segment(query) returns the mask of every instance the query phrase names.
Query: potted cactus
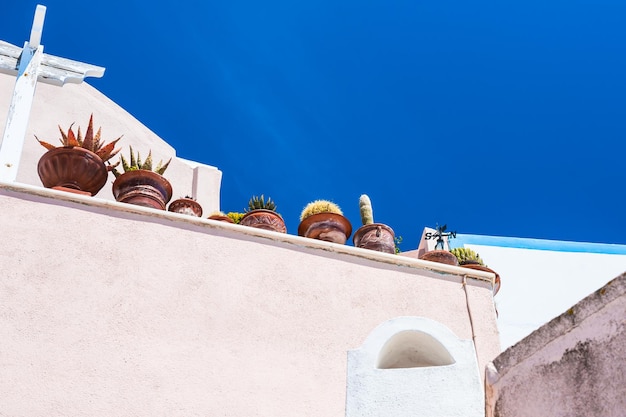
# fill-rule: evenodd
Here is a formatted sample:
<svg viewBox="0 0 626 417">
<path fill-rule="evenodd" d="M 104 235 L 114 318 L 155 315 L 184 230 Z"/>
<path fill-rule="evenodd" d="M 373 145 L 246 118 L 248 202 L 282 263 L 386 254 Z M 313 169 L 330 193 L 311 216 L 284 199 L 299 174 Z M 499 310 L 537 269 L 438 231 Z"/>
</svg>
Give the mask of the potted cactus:
<svg viewBox="0 0 626 417">
<path fill-rule="evenodd" d="M 141 162 L 140 153 L 134 154 L 132 147 L 130 147 L 130 161 L 126 160 L 122 154 L 120 159 L 124 172 L 120 173 L 117 169 L 113 169 L 112 171 L 116 178 L 113 184 L 112 189 L 116 201 L 164 210 L 172 195 L 172 188 L 170 182 L 162 176 L 171 161 L 171 157 L 165 165 L 161 160 L 154 170 L 152 168 L 152 156 L 150 151 L 145 161 Z"/>
<path fill-rule="evenodd" d="M 108 172 L 114 169 L 115 165 L 105 165 L 105 163 L 120 151 L 114 147 L 122 136 L 107 144 L 101 141 L 101 128 L 94 136 L 93 127 L 93 115 L 92 113 L 84 139 L 79 126 L 76 136 L 72 128 L 73 124 L 68 128 L 67 133 L 58 125 L 61 136 L 60 141 L 62 145 L 58 147 L 41 140 L 35 136 L 36 140 L 48 150 L 39 160 L 37 170 L 44 187 L 73 192 L 92 196 L 98 193 L 105 185 L 108 177 Z"/>
<path fill-rule="evenodd" d="M 355 247 L 363 248 L 392 254 L 396 254 L 395 235 L 393 229 L 385 224 L 378 223 L 374 223 L 373 216 L 373 211 L 371 201 L 367 194 L 360 195 L 359 204 L 361 219 L 363 225 L 354 233 L 353 242 Z"/>
<path fill-rule="evenodd" d="M 460 266 L 462 267 L 494 273 L 495 275 L 494 292 L 494 296 L 498 292 L 500 288 L 501 282 L 499 274 L 490 268 L 485 265 L 483 261 L 480 257 L 478 253 L 469 248 L 462 248 L 460 247 L 458 248 L 451 249 L 451 253 L 456 256 Z"/>
<path fill-rule="evenodd" d="M 284 233 L 287 231 L 284 221 L 280 215 L 276 211 L 276 205 L 269 196 L 266 200 L 263 194 L 260 197 L 254 196 L 249 200 L 245 215 L 240 220 L 239 224 L 252 227 Z"/>
<path fill-rule="evenodd" d="M 173 201 L 169 204 L 168 211 L 183 214 L 189 215 L 197 217 L 202 217 L 203 210 L 200 204 L 191 196 L 186 195 L 186 196 Z"/>
<path fill-rule="evenodd" d="M 331 201 L 325 200 L 317 200 L 307 204 L 300 215 L 300 223 L 298 229 L 298 235 L 320 240 L 332 242 L 340 244 L 345 244 L 347 238 L 351 235 L 352 227 L 349 221 L 343 214 L 339 206 Z"/>
</svg>

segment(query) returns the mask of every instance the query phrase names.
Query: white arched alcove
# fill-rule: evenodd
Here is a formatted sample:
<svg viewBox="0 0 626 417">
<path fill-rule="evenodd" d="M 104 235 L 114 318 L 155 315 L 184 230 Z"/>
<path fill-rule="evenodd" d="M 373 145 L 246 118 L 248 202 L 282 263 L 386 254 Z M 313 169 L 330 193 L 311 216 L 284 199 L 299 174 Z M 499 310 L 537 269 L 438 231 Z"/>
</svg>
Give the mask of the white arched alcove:
<svg viewBox="0 0 626 417">
<path fill-rule="evenodd" d="M 346 411 L 346 417 L 387 416 L 401 417 L 419 415 L 457 417 L 484 417 L 484 396 L 473 341 L 460 339 L 443 324 L 424 317 L 397 317 L 381 324 L 370 333 L 360 348 L 348 352 L 348 365 Z"/>
<path fill-rule="evenodd" d="M 379 353 L 378 365 L 378 369 L 410 368 L 419 367 L 452 365 L 455 361 L 451 355 L 441 342 L 431 335 L 422 331 L 410 330 L 406 330 L 398 333 L 385 343 Z"/>
</svg>

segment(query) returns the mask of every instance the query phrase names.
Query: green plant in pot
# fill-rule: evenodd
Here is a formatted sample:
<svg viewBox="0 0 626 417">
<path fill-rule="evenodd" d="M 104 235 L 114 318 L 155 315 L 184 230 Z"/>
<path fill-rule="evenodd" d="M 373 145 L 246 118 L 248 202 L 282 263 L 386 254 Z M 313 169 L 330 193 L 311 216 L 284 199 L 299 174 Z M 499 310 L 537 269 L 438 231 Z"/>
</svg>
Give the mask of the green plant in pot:
<svg viewBox="0 0 626 417">
<path fill-rule="evenodd" d="M 298 229 L 298 235 L 320 240 L 332 242 L 340 244 L 345 244 L 347 238 L 351 235 L 352 227 L 348 219 L 344 217 L 342 211 L 338 205 L 328 200 L 317 200 L 307 204 L 300 215 L 300 223 Z"/>
<path fill-rule="evenodd" d="M 464 248 L 460 247 L 458 248 L 454 248 L 449 251 L 456 256 L 459 263 L 459 265 L 474 264 L 485 266 L 484 261 L 480 257 L 478 253 L 469 248 Z"/>
<path fill-rule="evenodd" d="M 245 211 L 245 215 L 241 218 L 239 224 L 243 225 L 282 233 L 286 233 L 287 230 L 283 218 L 276 211 L 277 207 L 274 201 L 269 197 L 265 198 L 265 195 L 251 197 L 248 203 L 248 207 Z"/>
<path fill-rule="evenodd" d="M 35 136 L 36 140 L 48 150 L 39 160 L 37 168 L 38 174 L 44 186 L 50 188 L 78 193 L 92 196 L 98 193 L 105 185 L 108 177 L 108 172 L 114 169 L 115 165 L 104 165 L 120 151 L 114 148 L 122 136 L 107 144 L 101 140 L 101 128 L 94 134 L 92 113 L 84 138 L 79 127 L 75 135 L 71 124 L 66 133 L 59 125 L 61 146 L 56 146 L 42 140 Z"/>
<path fill-rule="evenodd" d="M 499 274 L 487 266 L 481 258 L 478 253 L 471 249 L 467 248 L 460 247 L 458 248 L 451 249 L 451 253 L 456 256 L 460 266 L 463 267 L 476 270 L 480 270 L 493 273 L 495 274 L 494 295 L 498 292 L 500 288 L 501 282 Z"/>
<path fill-rule="evenodd" d="M 242 218 L 244 217 L 246 213 L 244 212 L 227 212 L 225 216 L 226 216 L 229 220 L 221 219 L 217 219 L 219 220 L 230 221 L 231 223 L 238 224 L 240 223 Z M 224 213 L 219 212 L 222 214 Z"/>
<path fill-rule="evenodd" d="M 360 195 L 359 204 L 361 219 L 363 225 L 354 232 L 353 241 L 355 247 L 363 248 L 392 254 L 396 254 L 395 235 L 392 228 L 384 224 L 378 223 L 374 223 L 373 210 L 370 198 L 366 194 Z"/>
<path fill-rule="evenodd" d="M 125 172 L 121 173 L 116 169 L 112 169 L 116 179 L 113 185 L 112 190 L 116 201 L 163 210 L 164 210 L 172 195 L 172 187 L 169 181 L 162 176 L 169 165 L 171 158 L 164 164 L 162 159 L 153 170 L 153 164 L 151 150 L 143 163 L 138 151 L 136 155 L 130 146 L 130 159 L 126 160 L 123 155 L 120 155 L 120 161 Z"/>
<path fill-rule="evenodd" d="M 185 196 L 173 201 L 169 204 L 168 211 L 198 217 L 202 217 L 203 210 L 201 205 L 191 196 L 187 195 Z"/>
</svg>

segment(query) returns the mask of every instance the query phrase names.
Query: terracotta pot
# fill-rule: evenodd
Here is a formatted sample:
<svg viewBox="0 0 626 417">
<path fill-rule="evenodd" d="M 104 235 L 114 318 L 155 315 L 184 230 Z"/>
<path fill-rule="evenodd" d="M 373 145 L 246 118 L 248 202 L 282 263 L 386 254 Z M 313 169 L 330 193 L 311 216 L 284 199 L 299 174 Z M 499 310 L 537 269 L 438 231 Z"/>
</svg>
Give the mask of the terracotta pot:
<svg viewBox="0 0 626 417">
<path fill-rule="evenodd" d="M 134 170 L 122 174 L 117 178 L 113 184 L 112 190 L 116 201 L 147 207 L 164 210 L 172 195 L 172 188 L 170 182 L 162 176 L 149 170 Z"/>
<path fill-rule="evenodd" d="M 306 218 L 299 224 L 298 231 L 298 235 L 320 240 L 332 242 L 340 244 L 344 244 L 352 232 L 352 227 L 347 218 L 342 215 L 334 213 L 317 213 Z"/>
<path fill-rule="evenodd" d="M 180 198 L 170 203 L 167 211 L 199 217 L 202 217 L 203 210 L 200 204 L 196 201 L 192 199 L 188 198 Z"/>
<path fill-rule="evenodd" d="M 234 224 L 234 222 L 231 218 L 227 216 L 217 215 L 212 215 L 207 218 L 213 220 L 228 222 Z"/>
<path fill-rule="evenodd" d="M 286 233 L 286 227 L 284 221 L 280 215 L 272 210 L 260 209 L 256 209 L 245 214 L 242 218 L 239 224 L 262 229 L 275 231 L 281 233 Z"/>
<path fill-rule="evenodd" d="M 501 282 L 499 274 L 493 270 L 483 265 L 477 264 L 479 263 L 474 263 L 470 261 L 471 262 L 462 263 L 460 266 L 471 269 L 484 271 L 494 273 L 495 275 L 494 289 L 493 292 L 494 296 L 496 295 L 500 288 L 501 284 Z"/>
<path fill-rule="evenodd" d="M 37 170 L 44 187 L 65 190 L 75 190 L 92 196 L 98 193 L 106 183 L 108 176 L 107 168 L 99 156 L 89 150 L 79 147 L 60 147 L 47 151 L 40 159 L 38 163 Z"/>
<path fill-rule="evenodd" d="M 419 258 L 419 259 L 451 265 L 458 266 L 458 260 L 455 255 L 448 251 L 444 250 L 434 250 L 427 252 Z"/>
<path fill-rule="evenodd" d="M 396 253 L 395 249 L 394 232 L 389 226 L 377 223 L 370 224 L 361 226 L 355 233 L 353 237 L 353 242 L 355 247 L 363 248 L 387 253 L 394 254 Z"/>
</svg>

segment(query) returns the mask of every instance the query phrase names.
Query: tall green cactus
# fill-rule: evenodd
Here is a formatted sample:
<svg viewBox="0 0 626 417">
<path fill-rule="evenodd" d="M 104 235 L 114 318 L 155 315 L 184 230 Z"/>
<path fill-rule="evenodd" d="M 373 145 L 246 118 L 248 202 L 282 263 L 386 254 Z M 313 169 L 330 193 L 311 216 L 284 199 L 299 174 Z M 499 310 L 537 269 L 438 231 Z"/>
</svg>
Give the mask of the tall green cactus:
<svg viewBox="0 0 626 417">
<path fill-rule="evenodd" d="M 359 203 L 361 219 L 363 225 L 374 224 L 373 215 L 373 211 L 371 201 L 369 197 L 365 194 L 360 196 Z"/>
</svg>

